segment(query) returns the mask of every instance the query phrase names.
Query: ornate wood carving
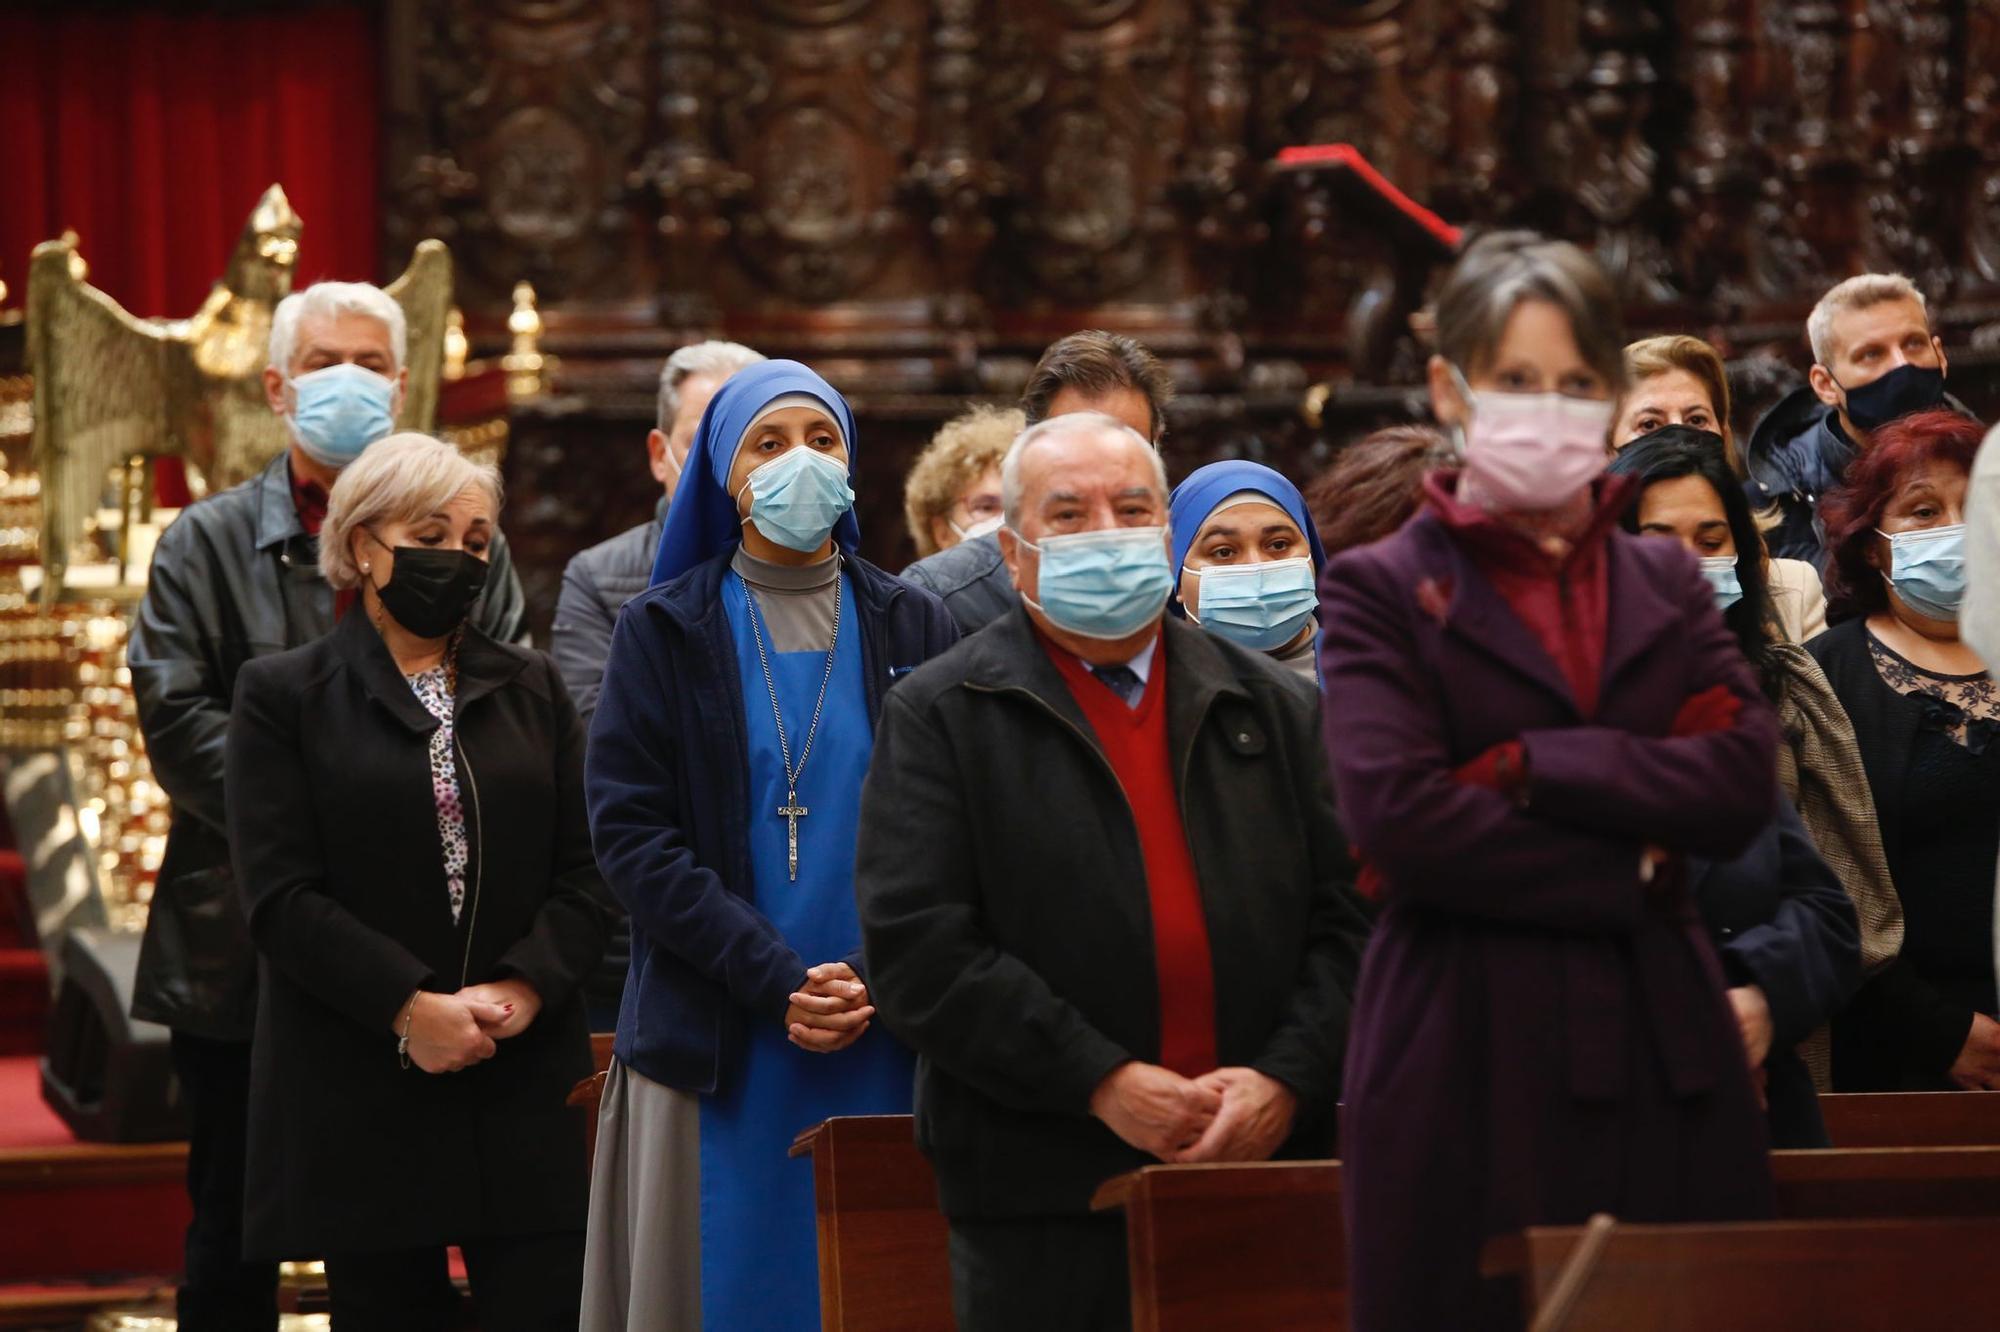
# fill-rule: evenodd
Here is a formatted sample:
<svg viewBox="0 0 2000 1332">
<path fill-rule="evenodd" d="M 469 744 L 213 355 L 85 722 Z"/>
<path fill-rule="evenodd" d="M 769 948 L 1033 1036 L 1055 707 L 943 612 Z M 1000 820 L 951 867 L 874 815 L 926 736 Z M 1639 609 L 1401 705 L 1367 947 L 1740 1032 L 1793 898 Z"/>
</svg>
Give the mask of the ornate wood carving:
<svg viewBox="0 0 2000 1332">
<path fill-rule="evenodd" d="M 431 234 L 449 239 L 457 259 L 461 296 L 468 303 L 498 307 L 515 281 L 526 277 L 553 300 L 617 300 L 630 290 L 631 273 L 647 266 L 628 186 L 646 124 L 642 52 L 653 15 L 643 0 L 522 0 L 490 5 L 471 0 L 442 0 L 434 4 L 393 7 L 388 23 L 393 49 L 408 53 L 390 68 L 390 154 L 384 227 L 399 248 Z"/>
<path fill-rule="evenodd" d="M 657 145 L 639 172 L 659 198 L 660 272 L 663 278 L 658 303 L 662 323 L 691 337 L 719 322 L 720 310 L 707 283 L 719 246 L 730 230 L 723 211 L 747 188 L 749 177 L 717 155 L 709 132 L 717 77 L 713 10 L 706 0 L 665 0 L 661 13 Z"/>
<path fill-rule="evenodd" d="M 986 152 L 987 127 L 979 112 L 983 86 L 979 0 L 939 0 L 930 34 L 929 104 L 923 145 L 908 173 L 904 185 L 926 213 L 938 280 L 929 301 L 937 324 L 952 335 L 952 363 L 969 388 L 976 370 L 978 343 L 972 331 L 985 323 L 987 309 L 979 291 L 979 267 L 995 235 L 994 206 L 1008 192 L 1007 176 Z"/>
<path fill-rule="evenodd" d="M 2000 345 L 2000 0 L 739 0 L 384 0 L 386 254 L 433 233 L 452 243 L 471 337 L 493 346 L 516 279 L 535 282 L 558 364 L 543 432 L 567 450 L 642 426 L 659 358 L 683 340 L 719 334 L 815 362 L 858 399 L 872 548 L 894 560 L 894 497 L 905 454 L 969 394 L 1012 395 L 1045 342 L 1075 328 L 1105 324 L 1139 334 L 1171 362 L 1192 404 L 1174 431 L 1203 449 L 1293 438 L 1291 394 L 1305 385 L 1408 383 L 1423 359 L 1407 324 L 1432 262 L 1345 190 L 1268 165 L 1290 143 L 1353 142 L 1400 188 L 1457 223 L 1540 226 L 1593 247 L 1623 278 L 1634 328 L 1693 327 L 1737 346 L 1802 355 L 1802 316 L 1829 283 L 1864 266 L 1902 268 L 1926 287 L 1948 339 Z M 573 498 L 549 550 L 605 533 L 615 516 L 600 497 L 628 469 L 623 446 Z M 560 491 L 563 453 L 525 446 L 517 462 L 540 513 Z M 1953 381 L 1976 396 L 1978 357 L 1960 356 Z"/>
<path fill-rule="evenodd" d="M 1681 75 L 1690 105 L 1690 115 L 1679 158 L 1679 184 L 1671 196 L 1683 222 L 1675 257 L 1691 291 L 1713 293 L 1717 301 L 1735 305 L 1747 299 L 1747 260 L 1735 240 L 1747 222 L 1754 199 L 1754 171 L 1749 138 L 1740 113 L 1747 94 L 1746 48 L 1750 36 L 1739 0 L 1694 0 L 1681 6 L 1681 22 L 1687 38 Z"/>
<path fill-rule="evenodd" d="M 2000 283 L 2000 0 L 1973 0 L 1968 7 L 1965 42 L 1967 74 L 1964 101 L 1964 128 L 1966 141 L 1977 146 L 1967 197 L 1968 258 L 1978 276 L 1989 284 Z"/>
</svg>

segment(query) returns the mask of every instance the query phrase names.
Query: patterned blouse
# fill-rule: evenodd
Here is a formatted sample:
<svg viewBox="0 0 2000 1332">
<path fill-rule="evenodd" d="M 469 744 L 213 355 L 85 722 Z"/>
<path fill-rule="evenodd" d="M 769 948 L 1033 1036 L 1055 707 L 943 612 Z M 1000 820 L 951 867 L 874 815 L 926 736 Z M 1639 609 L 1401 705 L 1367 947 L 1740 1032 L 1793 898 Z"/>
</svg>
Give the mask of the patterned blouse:
<svg viewBox="0 0 2000 1332">
<path fill-rule="evenodd" d="M 469 861 L 469 844 L 455 761 L 453 694 L 446 666 L 441 666 L 407 678 L 419 701 L 441 723 L 429 740 L 429 760 L 439 830 L 444 853 L 444 867 L 453 921 L 457 925 L 464 907 L 466 873 Z"/>
<path fill-rule="evenodd" d="M 1923 729 L 1943 734 L 1977 757 L 2000 735 L 2000 691 L 1989 673 L 1960 676 L 1937 674 L 1915 666 L 1870 634 L 1867 639 L 1878 675 L 1893 692 L 1918 698 L 1924 706 Z"/>
</svg>

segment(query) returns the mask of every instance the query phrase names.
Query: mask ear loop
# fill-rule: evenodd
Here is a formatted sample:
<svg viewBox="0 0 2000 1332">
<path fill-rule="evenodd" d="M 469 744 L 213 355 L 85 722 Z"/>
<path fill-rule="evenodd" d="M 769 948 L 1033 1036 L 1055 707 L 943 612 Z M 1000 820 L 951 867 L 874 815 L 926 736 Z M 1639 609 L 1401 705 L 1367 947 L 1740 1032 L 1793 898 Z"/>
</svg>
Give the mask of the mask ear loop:
<svg viewBox="0 0 2000 1332">
<path fill-rule="evenodd" d="M 1455 362 L 1447 360 L 1446 364 L 1464 407 L 1464 412 L 1461 420 L 1451 423 L 1446 427 L 1455 462 L 1463 463 L 1468 450 L 1466 424 L 1474 413 L 1473 389 Z"/>
</svg>

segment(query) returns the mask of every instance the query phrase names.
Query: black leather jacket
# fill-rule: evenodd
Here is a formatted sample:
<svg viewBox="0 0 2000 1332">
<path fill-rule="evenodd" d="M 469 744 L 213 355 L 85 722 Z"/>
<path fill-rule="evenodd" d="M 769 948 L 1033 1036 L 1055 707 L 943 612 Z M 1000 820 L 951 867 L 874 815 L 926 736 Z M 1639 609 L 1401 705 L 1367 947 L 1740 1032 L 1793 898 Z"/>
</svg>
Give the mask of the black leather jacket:
<svg viewBox="0 0 2000 1332">
<path fill-rule="evenodd" d="M 214 1040 L 249 1040 L 254 1025 L 256 964 L 230 862 L 223 797 L 224 740 L 238 671 L 246 661 L 310 643 L 334 625 L 334 592 L 318 575 L 316 539 L 306 534 L 293 501 L 288 457 L 281 455 L 258 476 L 190 507 L 160 538 L 129 641 L 128 658 L 138 714 L 153 772 L 172 802 L 173 815 L 135 977 L 133 1016 Z M 521 639 L 525 604 L 504 539 L 495 536 L 486 591 L 471 612 L 487 635 L 506 643 Z"/>
</svg>

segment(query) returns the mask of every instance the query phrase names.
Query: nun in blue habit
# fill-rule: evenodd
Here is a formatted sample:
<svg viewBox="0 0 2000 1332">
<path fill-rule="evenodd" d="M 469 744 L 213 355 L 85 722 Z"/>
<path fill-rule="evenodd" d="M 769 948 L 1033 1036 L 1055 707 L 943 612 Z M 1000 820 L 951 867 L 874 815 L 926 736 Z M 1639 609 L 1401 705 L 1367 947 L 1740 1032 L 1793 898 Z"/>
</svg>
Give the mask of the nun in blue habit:
<svg viewBox="0 0 2000 1332">
<path fill-rule="evenodd" d="M 796 1134 L 830 1116 L 909 1112 L 914 1059 L 871 1019 L 852 880 L 859 802 L 882 698 L 895 681 L 952 643 L 957 631 L 940 601 L 860 560 L 851 481 L 856 428 L 847 402 L 808 366 L 780 359 L 751 366 L 729 378 L 705 410 L 665 523 L 651 587 L 621 612 L 590 737 L 585 780 L 598 865 L 632 920 L 632 950 L 600 1118 L 589 1215 L 583 1329 L 607 1332 L 811 1332 L 821 1326 L 811 1168 L 786 1154 Z"/>
<path fill-rule="evenodd" d="M 1190 474 L 1170 495 L 1170 521 L 1178 586 L 1170 608 L 1216 635 L 1272 657 L 1317 686 L 1317 576 L 1324 564 L 1323 549 L 1299 489 L 1280 473 L 1264 465 L 1243 460 L 1227 460 L 1207 465 Z"/>
</svg>

